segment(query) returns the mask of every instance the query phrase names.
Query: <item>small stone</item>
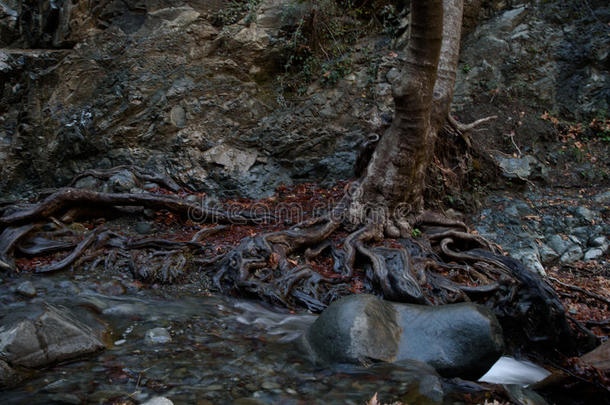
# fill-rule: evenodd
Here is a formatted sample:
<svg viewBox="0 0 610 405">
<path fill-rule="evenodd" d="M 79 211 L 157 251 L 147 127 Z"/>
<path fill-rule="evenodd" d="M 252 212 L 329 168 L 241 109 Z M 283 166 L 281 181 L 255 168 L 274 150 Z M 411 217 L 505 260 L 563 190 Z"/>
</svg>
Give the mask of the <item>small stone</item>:
<svg viewBox="0 0 610 405">
<path fill-rule="evenodd" d="M 572 235 L 576 237 L 580 241 L 577 243 L 582 243 L 586 244 L 591 234 L 591 230 L 590 228 L 585 226 L 580 226 L 582 227 L 577 227 L 571 230 Z"/>
<path fill-rule="evenodd" d="M 601 249 L 597 248 L 592 248 L 587 251 L 584 255 L 584 259 L 585 261 L 594 260 L 599 258 L 603 256 L 603 252 Z"/>
<path fill-rule="evenodd" d="M 262 388 L 269 390 L 278 389 L 282 387 L 278 384 L 274 382 L 270 381 L 265 381 L 264 383 L 263 381 Z"/>
<path fill-rule="evenodd" d="M 597 216 L 597 213 L 594 212 L 585 207 L 578 207 L 576 210 L 576 214 L 590 222 L 594 220 Z"/>
<path fill-rule="evenodd" d="M 116 346 L 119 346 L 124 344 L 125 342 L 126 344 L 126 339 L 121 339 L 114 342 L 115 347 Z"/>
<path fill-rule="evenodd" d="M 109 389 L 104 389 L 95 392 L 89 395 L 87 399 L 89 403 L 108 403 L 113 402 L 112 400 L 128 395 L 128 393 L 119 390 Z"/>
<path fill-rule="evenodd" d="M 591 246 L 596 247 L 598 247 L 605 251 L 606 250 L 608 246 L 607 241 L 605 236 L 601 236 L 594 238 L 591 242 Z"/>
<path fill-rule="evenodd" d="M 53 394 L 48 397 L 49 402 L 51 403 L 70 404 L 77 405 L 82 403 L 82 400 L 77 396 L 73 394 L 65 393 L 60 393 L 56 394 Z"/>
<path fill-rule="evenodd" d="M 559 256 L 557 252 L 551 248 L 546 244 L 542 243 L 538 250 L 539 252 L 540 260 L 542 264 L 548 264 L 553 261 L 557 259 Z"/>
<path fill-rule="evenodd" d="M 152 224 L 149 222 L 142 221 L 137 223 L 136 222 L 135 228 L 136 232 L 140 234 L 147 234 L 151 233 L 152 229 Z"/>
<path fill-rule="evenodd" d="M 179 128 L 183 128 L 186 124 L 186 113 L 184 109 L 180 106 L 179 105 L 174 107 L 173 107 L 170 113 L 170 119 L 173 125 L 174 125 Z"/>
<path fill-rule="evenodd" d="M 583 258 L 583 252 L 580 246 L 576 245 L 572 245 L 569 249 L 564 252 L 560 258 L 560 262 L 563 264 L 569 264 L 579 260 Z"/>
<path fill-rule="evenodd" d="M 146 344 L 164 344 L 172 341 L 171 336 L 168 331 L 164 328 L 155 328 L 146 332 L 145 339 Z"/>
<path fill-rule="evenodd" d="M 557 234 L 552 236 L 548 239 L 548 243 L 549 247 L 553 249 L 558 255 L 561 255 L 569 249 L 573 244 L 572 242 L 568 240 L 564 240 L 560 235 Z"/>
<path fill-rule="evenodd" d="M 122 170 L 109 178 L 108 183 L 112 191 L 119 193 L 122 192 L 127 192 L 136 186 L 137 180 L 132 172 L 128 170 Z"/>
<path fill-rule="evenodd" d="M 530 165 L 530 161 L 527 157 L 521 158 L 508 158 L 501 156 L 496 156 L 495 159 L 497 163 L 503 171 L 503 175 L 508 178 L 526 178 L 530 176 L 532 172 L 532 169 Z"/>
<path fill-rule="evenodd" d="M 593 199 L 596 203 L 605 204 L 610 204 L 610 191 L 606 191 L 606 192 L 601 193 L 593 197 Z"/>
<path fill-rule="evenodd" d="M 386 75 L 386 78 L 389 83 L 392 83 L 400 77 L 400 72 L 397 68 L 393 68 L 389 70 Z"/>
<path fill-rule="evenodd" d="M 173 402 L 169 399 L 165 397 L 154 397 L 149 400 L 143 403 L 142 405 L 173 405 Z"/>
<path fill-rule="evenodd" d="M 34 297 L 38 294 L 37 293 L 36 289 L 30 281 L 26 281 L 22 283 L 17 287 L 16 292 L 22 295 L 30 298 Z"/>
<path fill-rule="evenodd" d="M 121 295 L 125 293 L 125 289 L 119 282 L 115 281 L 110 281 L 100 285 L 97 289 L 99 293 L 106 295 L 115 296 Z"/>
<path fill-rule="evenodd" d="M 543 276 L 547 276 L 538 254 L 534 249 L 525 249 L 510 254 L 511 256 L 516 259 L 521 261 L 528 269 L 537 273 Z"/>
</svg>

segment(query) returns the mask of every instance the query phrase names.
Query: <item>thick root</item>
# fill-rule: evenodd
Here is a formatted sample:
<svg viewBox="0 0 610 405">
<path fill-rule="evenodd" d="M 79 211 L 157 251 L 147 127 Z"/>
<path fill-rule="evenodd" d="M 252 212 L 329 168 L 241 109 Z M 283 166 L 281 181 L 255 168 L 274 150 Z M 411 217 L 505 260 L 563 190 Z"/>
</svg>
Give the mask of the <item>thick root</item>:
<svg viewBox="0 0 610 405">
<path fill-rule="evenodd" d="M 269 219 L 268 216 L 258 216 L 250 214 L 236 214 L 219 210 L 209 209 L 199 205 L 173 197 L 148 194 L 128 194 L 106 193 L 70 188 L 65 188 L 57 191 L 36 205 L 16 210 L 0 217 L 0 226 L 35 222 L 42 219 L 47 218 L 57 212 L 77 205 L 106 207 L 125 206 L 139 206 L 157 209 L 165 209 L 202 220 L 213 220 L 221 222 L 248 223 L 255 223 L 262 220 Z"/>
</svg>

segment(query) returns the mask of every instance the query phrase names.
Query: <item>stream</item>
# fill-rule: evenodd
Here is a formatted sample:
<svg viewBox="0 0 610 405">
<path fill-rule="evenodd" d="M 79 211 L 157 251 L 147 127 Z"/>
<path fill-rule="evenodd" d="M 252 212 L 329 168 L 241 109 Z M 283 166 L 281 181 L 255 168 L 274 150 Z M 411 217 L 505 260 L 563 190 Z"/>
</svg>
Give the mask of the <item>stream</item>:
<svg viewBox="0 0 610 405">
<path fill-rule="evenodd" d="M 70 278 L 70 271 L 50 277 L 31 279 L 38 295 L 29 302 L 43 301 L 70 308 L 82 322 L 94 312 L 112 331 L 107 340 L 107 349 L 96 355 L 52 367 L 41 372 L 12 390 L 0 392 L 1 404 L 34 404 L 127 403 L 128 398 L 137 404 L 160 395 L 171 399 L 176 404 L 221 404 L 225 403 L 254 404 L 364 404 L 378 391 L 380 398 L 417 398 L 422 395 L 440 400 L 442 396 L 441 380 L 420 364 L 378 365 L 367 369 L 353 366 L 338 366 L 334 368 L 314 364 L 300 348 L 298 341 L 303 332 L 317 317 L 309 314 L 293 314 L 249 301 L 216 296 L 182 296 L 178 298 L 162 297 L 159 291 L 141 289 L 114 295 L 100 293 L 100 282 L 78 280 L 79 276 Z M 5 282 L 1 287 L 2 311 L 10 311 L 26 305 L 28 301 L 14 292 L 15 286 Z M 161 333 L 155 328 L 162 328 L 169 332 L 170 341 Z"/>
</svg>

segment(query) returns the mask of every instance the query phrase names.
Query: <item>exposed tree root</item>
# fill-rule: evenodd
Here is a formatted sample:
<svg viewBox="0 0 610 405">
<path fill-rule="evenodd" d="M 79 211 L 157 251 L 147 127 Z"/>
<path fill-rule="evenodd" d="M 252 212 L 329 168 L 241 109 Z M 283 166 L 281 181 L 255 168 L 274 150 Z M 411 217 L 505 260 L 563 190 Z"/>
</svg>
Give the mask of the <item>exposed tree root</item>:
<svg viewBox="0 0 610 405">
<path fill-rule="evenodd" d="M 600 301 L 604 303 L 610 307 L 610 299 L 597 294 L 572 284 L 565 283 L 553 277 L 547 277 L 552 281 L 562 286 L 578 292 Z"/>
<path fill-rule="evenodd" d="M 206 248 L 206 239 L 229 228 L 223 225 L 201 229 L 188 240 L 172 240 L 156 237 L 132 238 L 98 227 L 76 241 L 78 234 L 53 217 L 83 206 L 90 208 L 141 207 L 170 210 L 174 212 L 226 222 L 254 223 L 268 217 L 209 209 L 167 195 L 102 193 L 85 190 L 68 188 L 57 191 L 39 203 L 27 206 L 7 206 L 0 220 L 0 268 L 14 270 L 13 251 L 28 256 L 39 256 L 72 249 L 65 257 L 51 264 L 33 270 L 37 273 L 50 273 L 91 261 L 90 269 L 100 266 L 109 271 L 128 268 L 136 279 L 149 283 L 169 283 L 181 281 L 191 272 L 203 267 L 218 290 L 227 294 L 254 297 L 291 308 L 303 307 L 318 313 L 337 298 L 357 292 L 372 292 L 393 301 L 433 305 L 469 301 L 479 302 L 492 308 L 499 317 L 512 341 L 530 345 L 542 343 L 540 347 L 589 348 L 586 344 L 575 344 L 576 334 L 570 327 L 562 305 L 553 289 L 537 275 L 526 269 L 518 262 L 498 254 L 487 240 L 469 232 L 466 224 L 431 212 L 425 212 L 411 219 L 391 218 L 392 224 L 403 238 L 386 239 L 388 226 L 372 222 L 353 229 L 354 223 L 345 224 L 336 209 L 329 215 L 308 220 L 287 229 L 243 238 L 239 244 L 227 253 L 219 254 Z M 54 225 L 45 225 L 59 230 L 35 234 L 40 224 L 50 220 Z M 337 239 L 339 228 L 352 230 L 347 236 Z M 416 239 L 411 229 L 423 231 Z M 58 217 L 70 221 L 74 215 Z M 578 325 L 588 339 L 585 326 Z"/>
<path fill-rule="evenodd" d="M 4 229 L 0 235 L 0 270 L 14 270 L 14 261 L 11 254 L 16 243 L 36 226 L 32 224 L 26 224 L 18 227 L 8 227 Z"/>
<path fill-rule="evenodd" d="M 37 221 L 49 217 L 59 211 L 78 205 L 91 205 L 101 207 L 130 206 L 140 206 L 148 208 L 165 209 L 199 219 L 215 220 L 221 222 L 251 223 L 269 218 L 268 216 L 254 215 L 252 213 L 238 214 L 212 209 L 173 197 L 162 196 L 150 194 L 132 194 L 104 193 L 87 190 L 69 188 L 65 188 L 57 191 L 38 204 L 20 209 L 6 214 L 0 218 L 0 226 Z"/>
</svg>

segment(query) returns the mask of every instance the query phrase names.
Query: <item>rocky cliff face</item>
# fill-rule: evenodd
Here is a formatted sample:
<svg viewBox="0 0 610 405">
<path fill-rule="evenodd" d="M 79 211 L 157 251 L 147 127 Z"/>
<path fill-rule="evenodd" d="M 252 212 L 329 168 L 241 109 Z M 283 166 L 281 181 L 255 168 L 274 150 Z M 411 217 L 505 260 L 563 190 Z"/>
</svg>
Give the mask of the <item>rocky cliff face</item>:
<svg viewBox="0 0 610 405">
<path fill-rule="evenodd" d="M 350 69 L 330 85 L 321 78 L 305 85 L 299 97 L 286 97 L 278 80 L 290 80 L 284 73 L 289 42 L 311 9 L 309 3 L 290 0 L 251 1 L 241 11 L 229 10 L 223 1 L 143 0 L 131 2 L 37 1 L 1 0 L 0 5 L 0 155 L 0 192 L 21 193 L 36 186 L 64 186 L 75 174 L 86 169 L 135 164 L 171 175 L 177 182 L 191 189 L 255 197 L 270 194 L 279 184 L 310 180 L 332 183 L 352 176 L 359 145 L 372 132 L 381 133 L 392 117 L 391 85 L 403 56 L 387 37 L 360 37 L 349 49 Z M 505 2 L 469 2 L 470 34 L 466 35 L 455 105 L 457 113 L 466 118 L 486 112 L 499 113 L 501 122 L 489 130 L 503 142 L 505 130 L 524 128 L 512 115 L 526 107 L 532 130 L 549 129 L 539 122 L 539 115 L 547 109 L 577 121 L 608 112 L 608 20 L 610 9 L 604 2 L 590 0 L 586 9 L 581 2 L 529 2 L 515 7 Z M 224 26 L 217 24 L 218 17 L 232 14 Z"/>
</svg>

